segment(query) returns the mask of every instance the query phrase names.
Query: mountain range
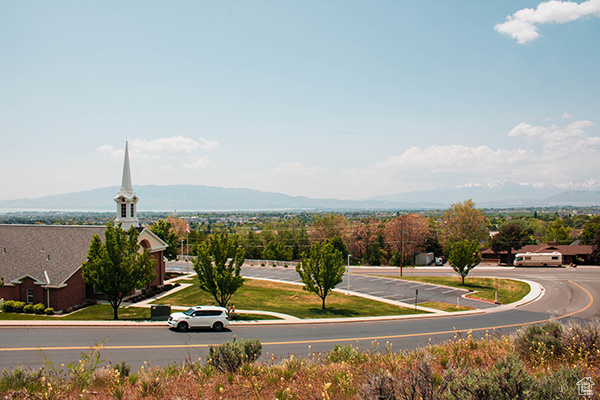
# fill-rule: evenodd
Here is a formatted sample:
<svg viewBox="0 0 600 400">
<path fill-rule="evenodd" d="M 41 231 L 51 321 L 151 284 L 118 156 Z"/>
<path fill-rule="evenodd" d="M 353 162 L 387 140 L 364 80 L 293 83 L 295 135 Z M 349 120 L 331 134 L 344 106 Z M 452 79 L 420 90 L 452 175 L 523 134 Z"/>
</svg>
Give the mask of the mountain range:
<svg viewBox="0 0 600 400">
<path fill-rule="evenodd" d="M 140 200 L 139 207 L 140 211 L 214 211 L 303 210 L 354 210 L 377 209 L 444 209 L 450 205 L 470 198 L 481 208 L 541 207 L 548 206 L 600 206 L 600 182 L 590 181 L 576 182 L 569 185 L 531 185 L 504 181 L 487 184 L 473 184 L 450 189 L 419 191 L 415 191 L 356 200 L 320 199 L 247 189 L 214 187 L 201 185 L 141 185 L 134 188 Z M 4 200 L 0 201 L 0 210 L 60 210 L 109 211 L 115 209 L 113 199 L 119 191 L 119 187 L 113 186 L 98 189 L 31 199 Z"/>
</svg>

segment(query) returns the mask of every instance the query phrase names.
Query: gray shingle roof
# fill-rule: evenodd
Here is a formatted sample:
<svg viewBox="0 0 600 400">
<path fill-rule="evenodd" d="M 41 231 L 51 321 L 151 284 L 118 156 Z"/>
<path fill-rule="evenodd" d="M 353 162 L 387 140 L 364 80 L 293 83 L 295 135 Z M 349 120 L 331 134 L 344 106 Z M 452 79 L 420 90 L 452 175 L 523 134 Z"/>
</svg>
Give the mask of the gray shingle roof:
<svg viewBox="0 0 600 400">
<path fill-rule="evenodd" d="M 83 262 L 86 261 L 88 249 L 93 236 L 97 233 L 103 240 L 106 226 L 75 226 L 53 225 L 0 225 L 0 274 L 4 279 L 5 284 L 28 275 L 42 283 L 47 283 L 44 271 L 48 274 L 51 286 L 57 286 L 61 284 L 80 268 Z"/>
</svg>

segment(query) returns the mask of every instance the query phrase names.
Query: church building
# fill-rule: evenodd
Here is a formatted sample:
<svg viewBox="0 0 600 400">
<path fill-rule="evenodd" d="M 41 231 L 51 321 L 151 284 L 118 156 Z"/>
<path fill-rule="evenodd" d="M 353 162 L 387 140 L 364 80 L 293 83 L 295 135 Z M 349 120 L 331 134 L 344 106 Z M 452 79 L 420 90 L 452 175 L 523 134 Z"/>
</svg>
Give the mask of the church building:
<svg viewBox="0 0 600 400">
<path fill-rule="evenodd" d="M 89 246 L 94 235 L 98 234 L 102 240 L 107 226 L 69 225 L 0 225 L 0 275 L 4 280 L 4 286 L 0 288 L 0 299 L 22 301 L 28 304 L 41 303 L 58 311 L 83 303 L 85 300 L 102 298 L 101 294 L 95 292 L 93 287 L 83 281 L 81 267 L 86 260 Z M 130 166 L 128 144 L 126 144 L 121 188 L 114 200 L 117 206 L 115 224 L 121 223 L 123 229 L 129 229 L 132 225 L 140 231 L 138 241 L 141 247 L 149 251 L 156 261 L 155 273 L 158 277 L 147 287 L 163 285 L 165 277 L 165 263 L 164 252 L 168 245 L 148 229 L 140 226 L 137 214 L 137 204 L 139 199 L 133 190 Z"/>
</svg>

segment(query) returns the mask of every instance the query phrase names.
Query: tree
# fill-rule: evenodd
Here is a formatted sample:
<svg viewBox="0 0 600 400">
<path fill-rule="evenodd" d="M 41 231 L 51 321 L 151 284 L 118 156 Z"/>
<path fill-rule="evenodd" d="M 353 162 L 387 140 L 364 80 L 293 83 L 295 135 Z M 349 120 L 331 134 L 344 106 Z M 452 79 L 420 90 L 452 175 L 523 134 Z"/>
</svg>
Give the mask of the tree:
<svg viewBox="0 0 600 400">
<path fill-rule="evenodd" d="M 168 260 L 173 260 L 177 258 L 178 254 L 179 236 L 175 232 L 174 228 L 170 222 L 161 219 L 155 223 L 149 226 L 149 229 L 166 243 L 169 245 L 164 254 Z"/>
<path fill-rule="evenodd" d="M 98 235 L 94 235 L 88 251 L 87 261 L 82 264 L 82 275 L 85 282 L 93 286 L 106 297 L 113 308 L 115 321 L 118 319 L 118 309 L 124 297 L 128 295 L 135 289 L 141 289 L 156 278 L 154 271 L 156 261 L 147 250 L 140 251 L 140 246 L 138 242 L 139 232 L 134 226 L 125 232 L 121 227 L 121 223 L 117 226 L 108 223 L 105 233 L 105 239 L 103 243 Z"/>
<path fill-rule="evenodd" d="M 325 309 L 325 300 L 329 292 L 337 286 L 341 282 L 345 270 L 343 257 L 340 251 L 335 249 L 332 243 L 327 241 L 322 244 L 317 242 L 312 245 L 308 255 L 304 254 L 302 261 L 296 266 L 296 270 L 304 284 L 303 289 L 317 294 L 322 300 L 322 309 Z"/>
<path fill-rule="evenodd" d="M 429 222 L 425 216 L 418 214 L 407 214 L 395 218 L 388 222 L 385 227 L 385 238 L 392 254 L 399 254 L 400 260 L 403 260 L 406 254 L 412 257 L 420 252 L 424 249 L 426 239 L 429 235 Z"/>
<path fill-rule="evenodd" d="M 600 217 L 594 217 L 586 224 L 581 235 L 581 240 L 582 244 L 587 245 L 592 244 L 594 239 L 600 231 Z"/>
<path fill-rule="evenodd" d="M 209 239 L 209 243 L 203 243 L 195 247 L 194 253 L 197 254 L 193 261 L 194 269 L 198 275 L 199 285 L 200 289 L 209 293 L 213 296 L 216 302 L 222 307 L 226 307 L 233 294 L 243 285 L 243 279 L 241 276 L 241 266 L 245 259 L 244 257 L 245 253 L 243 248 L 238 245 L 237 235 L 230 237 L 228 231 L 224 230 L 222 233 L 214 235 Z"/>
<path fill-rule="evenodd" d="M 267 243 L 264 249 L 262 254 L 264 259 L 269 260 L 275 260 L 288 261 L 292 260 L 294 251 L 291 247 L 287 247 L 281 242 L 276 240 L 272 240 Z"/>
<path fill-rule="evenodd" d="M 453 244 L 462 240 L 466 240 L 479 242 L 486 239 L 488 235 L 484 216 L 481 210 L 475 208 L 475 203 L 470 199 L 461 203 L 457 203 L 450 206 L 443 215 L 442 230 L 443 245 L 449 248 Z"/>
<path fill-rule="evenodd" d="M 557 218 L 554 223 L 547 227 L 546 233 L 544 237 L 544 241 L 549 242 L 556 242 L 559 244 L 569 244 L 574 240 L 570 235 L 571 229 L 570 227 L 564 228 L 561 218 Z"/>
<path fill-rule="evenodd" d="M 462 285 L 464 285 L 465 278 L 472 269 L 480 263 L 481 259 L 478 242 L 464 239 L 455 243 L 451 246 L 448 258 L 448 261 L 451 266 L 462 278 Z"/>
<path fill-rule="evenodd" d="M 328 214 L 321 217 L 315 217 L 310 233 L 311 241 L 321 243 L 336 236 L 343 238 L 347 237 L 348 233 L 348 222 L 346 218 L 339 214 Z"/>
<path fill-rule="evenodd" d="M 528 243 L 529 243 L 529 236 L 526 231 L 522 229 L 519 225 L 512 223 L 513 224 L 508 224 L 501 227 L 499 232 L 489 241 L 490 248 L 497 254 L 501 253 L 502 251 L 506 251 L 508 255 L 507 264 L 512 265 L 512 250 L 518 250 Z"/>
</svg>

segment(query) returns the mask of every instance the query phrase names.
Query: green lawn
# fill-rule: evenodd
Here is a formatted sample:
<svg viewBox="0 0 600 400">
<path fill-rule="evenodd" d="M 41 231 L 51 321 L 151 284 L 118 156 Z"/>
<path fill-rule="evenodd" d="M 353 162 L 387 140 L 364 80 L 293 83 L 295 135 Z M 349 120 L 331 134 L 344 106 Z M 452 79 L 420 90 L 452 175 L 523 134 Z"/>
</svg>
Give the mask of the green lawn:
<svg viewBox="0 0 600 400">
<path fill-rule="evenodd" d="M 113 310 L 111 306 L 107 304 L 100 304 L 87 307 L 64 316 L 48 316 L 18 313 L 0 313 L 0 320 L 101 320 L 113 320 Z M 142 321 L 149 321 L 151 312 L 150 308 L 133 307 L 120 307 L 119 312 L 119 320 Z M 231 320 L 245 321 L 256 320 L 281 319 L 280 318 L 268 315 L 258 314 L 251 314 L 235 313 Z"/>
<path fill-rule="evenodd" d="M 467 297 L 477 298 L 490 301 L 494 301 L 496 291 L 498 296 L 498 302 L 505 304 L 509 304 L 520 300 L 528 294 L 530 290 L 530 286 L 524 282 L 509 279 L 468 277 L 465 278 L 465 285 L 461 284 L 461 277 L 458 276 L 454 277 L 404 277 L 400 279 L 430 283 L 459 288 L 475 291 L 478 292 Z"/>
<path fill-rule="evenodd" d="M 415 309 L 399 307 L 363 298 L 334 292 L 330 292 L 326 299 L 326 310 L 321 310 L 321 299 L 315 294 L 302 290 L 302 286 L 249 279 L 246 279 L 243 286 L 234 294 L 231 301 L 237 309 L 262 310 L 282 313 L 302 318 L 325 318 L 379 316 L 413 314 Z M 197 283 L 187 288 L 157 300 L 153 304 L 166 304 L 182 306 L 191 306 L 201 304 L 211 304 L 215 300 L 207 293 L 199 290 Z"/>
<path fill-rule="evenodd" d="M 113 307 L 107 304 L 99 304 L 87 307 L 63 316 L 46 316 L 17 313 L 0 313 L 0 320 L 113 320 Z M 150 320 L 150 308 L 128 307 L 120 307 L 119 312 L 119 319 L 126 320 Z"/>
<path fill-rule="evenodd" d="M 473 310 L 475 308 L 463 306 L 458 305 L 458 307 L 454 304 L 447 303 L 434 301 L 430 301 L 432 302 L 419 303 L 419 307 L 420 306 L 437 309 L 443 311 L 449 312 L 453 312 Z"/>
</svg>

